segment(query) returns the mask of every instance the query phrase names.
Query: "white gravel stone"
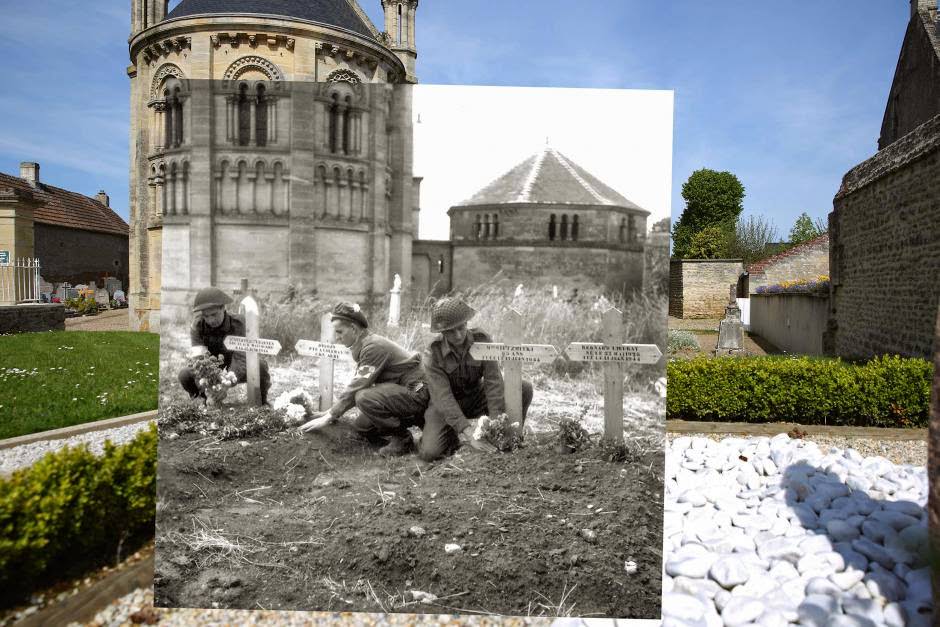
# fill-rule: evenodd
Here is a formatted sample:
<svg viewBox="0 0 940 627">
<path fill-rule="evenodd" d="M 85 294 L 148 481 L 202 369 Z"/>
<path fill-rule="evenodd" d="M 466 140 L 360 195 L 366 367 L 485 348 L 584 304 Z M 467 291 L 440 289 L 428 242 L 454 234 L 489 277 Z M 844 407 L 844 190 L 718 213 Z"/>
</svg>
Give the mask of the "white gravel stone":
<svg viewBox="0 0 940 627">
<path fill-rule="evenodd" d="M 41 441 L 0 450 L 0 476 L 11 473 L 15 470 L 30 466 L 38 461 L 48 453 L 56 451 L 68 446 L 76 446 L 82 444 L 87 444 L 91 452 L 96 455 L 100 455 L 104 449 L 104 441 L 109 440 L 117 446 L 131 441 L 141 430 L 149 428 L 150 422 L 141 422 L 135 424 L 99 431 L 90 432 L 62 439 Z"/>
<path fill-rule="evenodd" d="M 849 568 L 842 572 L 834 573 L 829 576 L 829 580 L 833 582 L 837 586 L 844 591 L 848 590 L 864 579 L 865 575 L 864 571 Z"/>
<path fill-rule="evenodd" d="M 807 596 L 800 605 L 798 609 L 798 616 L 802 625 L 814 627 L 824 627 L 830 624 L 832 616 L 840 612 L 840 602 L 838 598 L 821 594 L 812 594 Z"/>
<path fill-rule="evenodd" d="M 664 618 L 670 618 L 686 622 L 691 622 L 698 621 L 704 615 L 706 608 L 706 604 L 701 600 L 695 596 L 674 592 L 666 594 L 662 597 L 662 614 Z"/>
<path fill-rule="evenodd" d="M 840 596 L 842 592 L 842 588 L 829 579 L 824 577 L 813 577 L 807 582 L 805 590 L 807 596 L 818 595 Z"/>
<path fill-rule="evenodd" d="M 750 574 L 749 570 L 741 561 L 738 557 L 723 557 L 716 561 L 711 567 L 709 573 L 712 579 L 725 589 L 731 590 L 737 585 L 745 583 L 748 579 Z"/>
<path fill-rule="evenodd" d="M 859 538 L 859 530 L 841 519 L 837 519 L 827 522 L 826 527 L 830 538 L 837 542 L 853 540 Z"/>
<path fill-rule="evenodd" d="M 903 607 L 897 603 L 890 603 L 884 606 L 883 612 L 884 624 L 888 627 L 904 627 L 907 621 L 907 616 Z"/>
<path fill-rule="evenodd" d="M 872 624 L 880 624 L 884 622 L 884 618 L 881 604 L 876 599 L 863 599 L 848 597 L 842 599 L 843 612 L 847 615 L 851 615 L 859 617 L 868 621 Z"/>
<path fill-rule="evenodd" d="M 735 627 L 747 624 L 755 620 L 763 614 L 765 607 L 763 602 L 755 598 L 741 596 L 730 599 L 721 613 L 721 617 L 726 627 Z"/>
</svg>

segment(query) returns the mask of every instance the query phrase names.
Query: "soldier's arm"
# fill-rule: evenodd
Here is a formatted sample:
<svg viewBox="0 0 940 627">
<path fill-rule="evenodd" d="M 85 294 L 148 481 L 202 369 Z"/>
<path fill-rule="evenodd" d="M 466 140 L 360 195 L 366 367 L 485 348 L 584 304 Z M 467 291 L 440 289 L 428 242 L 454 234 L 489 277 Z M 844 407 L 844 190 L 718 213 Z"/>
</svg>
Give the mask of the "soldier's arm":
<svg viewBox="0 0 940 627">
<path fill-rule="evenodd" d="M 371 344 L 364 347 L 361 352 L 355 375 L 329 411 L 333 419 L 337 419 L 355 406 L 355 396 L 357 392 L 372 386 L 379 375 L 384 369 L 389 359 L 389 353 L 377 345 Z"/>
<path fill-rule="evenodd" d="M 503 378 L 497 361 L 485 361 L 483 364 L 483 382 L 484 392 L 487 399 L 488 412 L 490 416 L 494 416 L 505 413 L 505 398 Z M 475 336 L 475 341 L 489 343 L 493 341 L 488 335 L 482 332 L 478 332 Z"/>
<path fill-rule="evenodd" d="M 207 350 L 203 339 L 200 332 L 199 320 L 197 318 L 191 326 L 191 346 L 188 357 L 193 358 L 205 353 Z"/>
<path fill-rule="evenodd" d="M 449 379 L 446 373 L 434 357 L 433 353 L 430 348 L 423 362 L 428 382 L 430 397 L 430 404 L 443 416 L 445 423 L 459 433 L 466 429 L 470 424 L 456 400 L 451 389 Z"/>
</svg>

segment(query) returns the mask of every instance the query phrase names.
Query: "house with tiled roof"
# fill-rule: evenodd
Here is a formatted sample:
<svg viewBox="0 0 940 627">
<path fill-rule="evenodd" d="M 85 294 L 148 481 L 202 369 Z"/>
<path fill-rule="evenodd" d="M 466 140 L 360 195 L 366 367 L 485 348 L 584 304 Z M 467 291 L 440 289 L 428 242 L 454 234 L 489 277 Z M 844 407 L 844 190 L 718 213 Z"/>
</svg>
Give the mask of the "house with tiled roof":
<svg viewBox="0 0 940 627">
<path fill-rule="evenodd" d="M 759 287 L 778 284 L 784 281 L 792 281 L 802 279 L 810 280 L 829 275 L 829 233 L 823 233 L 817 237 L 750 264 L 746 266 L 748 294 L 755 294 Z"/>
<path fill-rule="evenodd" d="M 20 176 L 0 173 L 0 259 L 34 258 L 39 260 L 41 277 L 45 282 L 55 285 L 67 282 L 74 285 L 93 281 L 102 286 L 104 277 L 117 277 L 125 287 L 128 279 L 129 225 L 109 207 L 109 197 L 102 190 L 93 198 L 42 182 L 39 163 L 25 162 L 20 165 Z"/>
<path fill-rule="evenodd" d="M 414 241 L 412 262 L 413 282 L 416 295 L 466 288 L 486 283 L 496 278 L 515 283 L 539 282 L 614 292 L 626 292 L 643 287 L 646 224 L 649 213 L 597 178 L 554 148 L 547 146 L 500 176 L 466 200 L 450 208 L 450 242 Z"/>
</svg>

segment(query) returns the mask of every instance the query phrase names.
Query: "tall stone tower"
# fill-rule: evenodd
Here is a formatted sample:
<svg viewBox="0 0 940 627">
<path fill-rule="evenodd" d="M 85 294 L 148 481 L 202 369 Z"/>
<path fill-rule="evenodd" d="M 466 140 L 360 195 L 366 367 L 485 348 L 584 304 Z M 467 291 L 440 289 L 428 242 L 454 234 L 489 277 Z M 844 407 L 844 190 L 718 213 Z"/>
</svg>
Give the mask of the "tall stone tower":
<svg viewBox="0 0 940 627">
<path fill-rule="evenodd" d="M 405 66 L 409 82 L 417 82 L 415 71 L 417 52 L 415 41 L 415 16 L 418 5 L 418 0 L 381 0 L 385 16 L 385 26 L 389 39 L 390 48 L 399 58 Z"/>
<path fill-rule="evenodd" d="M 411 95 L 408 83 L 414 82 L 414 0 L 401 3 L 401 38 L 378 31 L 355 0 L 183 0 L 169 13 L 167 0 L 132 0 L 129 76 L 131 80 L 130 247 L 129 293 L 132 329 L 157 330 L 161 319 L 174 321 L 187 314 L 192 292 L 211 283 L 230 290 L 244 277 L 263 292 L 294 288 L 316 289 L 323 298 L 352 298 L 364 303 L 384 296 L 395 273 L 409 277 L 413 226 Z"/>
</svg>

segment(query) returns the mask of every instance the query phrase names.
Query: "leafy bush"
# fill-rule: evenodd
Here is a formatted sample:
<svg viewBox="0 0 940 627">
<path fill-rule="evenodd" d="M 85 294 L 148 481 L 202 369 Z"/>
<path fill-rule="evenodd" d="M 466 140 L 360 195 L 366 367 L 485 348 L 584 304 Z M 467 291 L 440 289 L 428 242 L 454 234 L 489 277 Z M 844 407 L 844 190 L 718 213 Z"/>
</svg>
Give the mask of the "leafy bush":
<svg viewBox="0 0 940 627">
<path fill-rule="evenodd" d="M 83 573 L 121 558 L 120 552 L 132 551 L 153 536 L 154 528 L 157 434 L 153 426 L 125 445 L 115 446 L 107 442 L 102 456 L 93 455 L 85 445 L 65 448 L 47 455 L 33 466 L 16 471 L 9 478 L 0 480 L 0 607 L 11 607 L 36 589 Z"/>
<path fill-rule="evenodd" d="M 712 225 L 704 228 L 696 233 L 691 237 L 686 258 L 691 259 L 717 259 L 722 257 L 727 249 L 730 236 L 729 229 L 721 225 Z"/>
<path fill-rule="evenodd" d="M 710 421 L 773 422 L 795 421 L 805 424 L 820 424 L 891 427 L 927 427 L 933 365 L 927 360 L 885 356 L 861 364 L 853 364 L 836 359 L 756 357 L 750 358 L 697 358 L 686 361 L 674 361 L 667 364 L 669 387 L 667 402 L 667 418 Z"/>
<path fill-rule="evenodd" d="M 801 278 L 766 286 L 759 286 L 756 291 L 757 294 L 805 293 L 825 295 L 829 293 L 830 283 L 830 276 L 822 275 L 812 279 Z"/>
<path fill-rule="evenodd" d="M 676 352 L 683 349 L 692 349 L 698 351 L 699 346 L 694 334 L 688 330 L 669 329 L 668 334 L 668 352 Z"/>
</svg>

